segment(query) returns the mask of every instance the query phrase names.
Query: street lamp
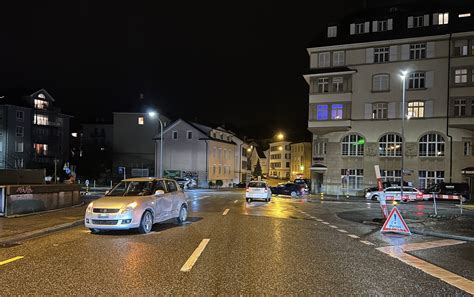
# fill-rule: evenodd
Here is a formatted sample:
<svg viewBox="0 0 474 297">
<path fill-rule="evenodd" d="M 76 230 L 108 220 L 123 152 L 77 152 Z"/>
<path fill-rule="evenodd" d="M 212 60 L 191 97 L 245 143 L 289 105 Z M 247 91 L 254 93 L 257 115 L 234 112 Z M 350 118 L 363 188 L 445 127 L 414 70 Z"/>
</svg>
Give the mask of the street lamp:
<svg viewBox="0 0 474 297">
<path fill-rule="evenodd" d="M 159 176 L 160 178 L 163 177 L 163 124 L 160 118 L 160 114 L 154 111 L 151 111 L 147 114 L 152 118 L 158 117 L 156 118 L 158 119 L 160 126 L 160 165 Z M 157 166 L 156 145 L 156 141 L 155 143 L 155 174 L 156 176 Z"/>
<path fill-rule="evenodd" d="M 277 136 L 278 141 L 279 140 L 283 140 L 284 138 L 284 134 L 283 133 L 279 133 Z"/>
<path fill-rule="evenodd" d="M 402 145 L 401 166 L 401 181 L 400 192 L 401 196 L 400 199 L 403 200 L 403 196 L 404 180 L 403 175 L 404 177 L 404 166 L 405 144 L 404 126 L 405 116 L 405 109 L 406 87 L 406 79 L 408 72 L 409 71 L 405 70 L 403 71 L 402 71 L 400 76 L 402 80 L 402 125 L 401 129 L 402 139 Z"/>
</svg>

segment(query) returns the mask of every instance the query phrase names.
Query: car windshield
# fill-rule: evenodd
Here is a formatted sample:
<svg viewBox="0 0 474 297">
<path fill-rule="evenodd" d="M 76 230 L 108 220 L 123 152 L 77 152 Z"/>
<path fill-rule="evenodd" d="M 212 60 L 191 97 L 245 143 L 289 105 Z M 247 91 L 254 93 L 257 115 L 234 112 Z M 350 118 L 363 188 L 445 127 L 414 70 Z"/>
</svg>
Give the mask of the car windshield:
<svg viewBox="0 0 474 297">
<path fill-rule="evenodd" d="M 267 185 L 263 182 L 250 182 L 248 186 L 248 187 L 255 188 L 265 188 L 266 186 Z"/>
<path fill-rule="evenodd" d="M 106 196 L 138 196 L 151 195 L 157 189 L 161 189 L 160 187 L 156 187 L 156 181 L 122 181 L 114 187 Z"/>
</svg>

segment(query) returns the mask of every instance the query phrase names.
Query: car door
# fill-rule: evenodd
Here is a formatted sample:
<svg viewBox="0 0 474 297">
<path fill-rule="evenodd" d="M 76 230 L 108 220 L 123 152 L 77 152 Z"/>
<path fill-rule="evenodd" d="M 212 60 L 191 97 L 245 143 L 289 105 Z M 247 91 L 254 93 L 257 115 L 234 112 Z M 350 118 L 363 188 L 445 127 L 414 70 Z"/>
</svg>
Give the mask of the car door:
<svg viewBox="0 0 474 297">
<path fill-rule="evenodd" d="M 165 197 L 166 212 L 167 218 L 169 218 L 173 217 L 176 208 L 175 203 L 176 205 L 176 195 L 178 190 L 178 186 L 176 185 L 175 181 L 169 180 L 165 180 L 166 185 L 168 192 Z"/>
<path fill-rule="evenodd" d="M 167 190 L 165 184 L 163 180 L 158 180 L 155 186 L 155 193 L 157 190 L 161 190 L 165 193 L 163 195 L 155 196 L 155 221 L 162 221 L 166 219 L 165 211 L 166 205 L 165 197 L 167 193 Z"/>
</svg>

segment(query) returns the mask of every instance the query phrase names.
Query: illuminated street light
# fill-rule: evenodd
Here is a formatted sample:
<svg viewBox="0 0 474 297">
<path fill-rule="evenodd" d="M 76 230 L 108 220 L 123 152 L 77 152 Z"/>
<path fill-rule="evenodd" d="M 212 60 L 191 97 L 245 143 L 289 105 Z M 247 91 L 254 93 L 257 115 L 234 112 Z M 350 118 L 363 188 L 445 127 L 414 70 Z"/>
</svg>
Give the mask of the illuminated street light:
<svg viewBox="0 0 474 297">
<path fill-rule="evenodd" d="M 279 133 L 277 136 L 278 140 L 283 140 L 284 138 L 284 134 L 283 133 Z"/>
<path fill-rule="evenodd" d="M 281 146 L 277 148 L 279 149 L 278 150 L 282 151 L 283 149 L 283 147 Z"/>
<path fill-rule="evenodd" d="M 160 167 L 159 176 L 160 178 L 163 177 L 163 124 L 160 118 L 160 114 L 155 111 L 149 111 L 148 114 L 150 118 L 155 118 L 156 116 L 158 120 L 160 125 Z M 156 176 L 157 166 L 158 168 L 157 163 L 156 148 L 155 150 L 155 174 Z"/>
</svg>

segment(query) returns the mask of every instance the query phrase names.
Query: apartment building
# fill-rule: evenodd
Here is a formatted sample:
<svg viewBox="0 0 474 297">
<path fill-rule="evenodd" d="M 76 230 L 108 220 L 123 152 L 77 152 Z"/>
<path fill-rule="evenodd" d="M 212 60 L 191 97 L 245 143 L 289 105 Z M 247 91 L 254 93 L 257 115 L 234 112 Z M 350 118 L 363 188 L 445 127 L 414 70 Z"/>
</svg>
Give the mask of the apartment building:
<svg viewBox="0 0 474 297">
<path fill-rule="evenodd" d="M 290 173 L 291 153 L 290 142 L 286 141 L 279 141 L 277 142 L 270 143 L 269 151 L 269 176 L 271 177 L 285 179 L 290 179 Z"/>
<path fill-rule="evenodd" d="M 474 138 L 474 30 L 474 11 L 467 9 L 455 9 L 435 7 L 400 6 L 379 8 L 354 15 L 329 25 L 325 35 L 320 37 L 307 49 L 310 57 L 310 70 L 304 76 L 309 86 L 309 111 L 308 128 L 313 134 L 313 160 L 311 168 L 312 189 L 333 194 L 341 193 L 360 194 L 364 187 L 376 185 L 374 165 L 380 165 L 382 177 L 388 181 L 400 181 L 402 156 L 404 150 L 404 180 L 421 189 L 439 181 L 468 182 L 473 187 L 474 159 L 472 149 Z M 400 74 L 406 70 L 406 90 L 402 89 L 402 81 Z M 404 132 L 406 139 L 402 140 L 402 121 L 403 109 L 405 113 Z M 401 106 L 403 91 L 406 93 L 405 107 Z"/>
<path fill-rule="evenodd" d="M 290 164 L 291 170 L 291 180 L 298 178 L 306 178 L 304 179 L 310 178 L 310 170 L 312 163 L 312 150 L 310 142 L 302 142 L 298 143 L 290 143 L 291 153 L 291 160 Z"/>
</svg>

